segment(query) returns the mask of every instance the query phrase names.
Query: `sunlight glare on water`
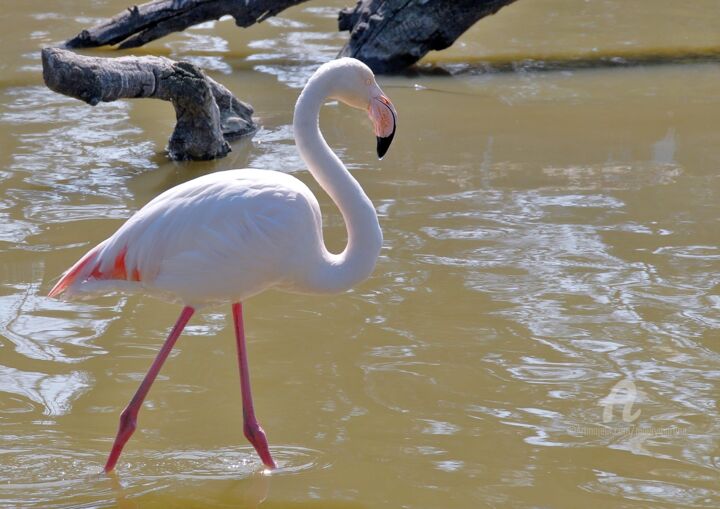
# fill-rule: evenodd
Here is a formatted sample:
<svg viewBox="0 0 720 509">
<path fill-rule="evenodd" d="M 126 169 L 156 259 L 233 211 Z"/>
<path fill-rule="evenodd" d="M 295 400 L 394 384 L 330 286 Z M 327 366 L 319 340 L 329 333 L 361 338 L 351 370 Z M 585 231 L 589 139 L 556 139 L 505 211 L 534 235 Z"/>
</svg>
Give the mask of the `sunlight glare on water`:
<svg viewBox="0 0 720 509">
<path fill-rule="evenodd" d="M 306 171 L 293 143 L 292 110 L 301 87 L 319 64 L 333 58 L 347 36 L 336 32 L 336 12 L 348 1 L 307 2 L 243 31 L 226 18 L 170 36 L 137 51 L 193 61 L 254 107 L 262 127 L 252 140 L 238 140 L 227 158 L 215 162 L 172 163 L 162 153 L 175 121 L 172 106 L 155 100 L 123 101 L 91 106 L 51 92 L 43 85 L 38 51 L 126 8 L 121 0 L 55 4 L 30 0 L 0 15 L 0 222 L 0 506 L 17 508 L 156 507 L 470 508 L 485 507 L 719 507 L 720 469 L 718 387 L 720 383 L 720 176 L 720 66 L 709 56 L 719 48 L 717 1 L 674 2 L 667 0 L 568 2 L 557 0 L 521 0 L 473 28 L 447 52 L 429 54 L 423 65 L 439 64 L 449 73 L 420 73 L 378 78 L 399 112 L 398 133 L 388 156 L 378 163 L 370 122 L 359 112 L 329 102 L 320 121 L 328 141 L 363 186 L 377 208 L 386 241 L 374 276 L 346 294 L 330 297 L 265 293 L 245 305 L 256 410 L 280 469 L 268 474 L 243 436 L 238 377 L 228 308 L 205 309 L 193 318 L 148 396 L 135 433 L 112 475 L 101 474 L 119 418 L 178 314 L 179 307 L 140 296 L 109 296 L 81 302 L 62 302 L 45 296 L 62 271 L 156 195 L 178 183 L 212 172 L 241 166 L 289 171 L 312 187 L 324 209 L 327 247 L 339 252 L 345 243 L 343 220 Z M 661 66 L 643 55 L 675 55 Z M 616 57 L 646 65 L 607 66 Z M 689 63 L 678 57 L 684 54 L 706 55 Z"/>
</svg>

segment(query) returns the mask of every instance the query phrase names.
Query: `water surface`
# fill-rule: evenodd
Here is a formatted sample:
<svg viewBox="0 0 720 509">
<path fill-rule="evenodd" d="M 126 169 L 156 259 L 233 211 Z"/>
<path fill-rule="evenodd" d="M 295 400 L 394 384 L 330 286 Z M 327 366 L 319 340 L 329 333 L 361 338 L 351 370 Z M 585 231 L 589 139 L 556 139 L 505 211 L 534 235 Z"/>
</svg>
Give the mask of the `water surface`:
<svg viewBox="0 0 720 509">
<path fill-rule="evenodd" d="M 291 112 L 300 87 L 319 64 L 333 57 L 347 36 L 334 32 L 340 1 L 308 2 L 249 30 L 239 30 L 228 20 L 202 25 L 139 50 L 193 61 L 254 106 L 263 129 L 251 140 L 236 141 L 228 158 L 208 163 L 169 163 L 162 151 L 173 126 L 173 108 L 157 101 L 121 101 L 92 107 L 48 91 L 41 82 L 39 50 L 125 8 L 124 1 L 68 2 L 21 2 L 0 16 L 0 273 L 0 506 L 25 508 L 154 507 L 472 508 L 483 507 L 718 507 L 720 503 L 720 410 L 717 403 L 720 380 L 720 177 L 720 69 L 714 60 L 609 68 L 604 66 L 543 68 L 543 61 L 700 53 L 719 47 L 717 1 L 672 2 L 668 0 L 565 2 L 558 0 L 520 1 L 477 25 L 449 51 L 428 56 L 426 64 L 443 66 L 449 75 L 403 75 L 379 79 L 401 115 L 398 136 L 386 159 L 376 161 L 370 123 L 362 113 L 329 103 L 321 117 L 325 136 L 370 195 L 380 215 L 386 241 L 375 275 L 352 291 L 329 299 L 270 292 L 246 302 L 252 375 L 259 418 L 268 433 L 280 470 L 268 476 L 242 435 L 240 397 L 232 331 L 225 308 L 208 309 L 194 318 L 151 392 L 114 476 L 100 474 L 122 411 L 180 310 L 149 298 L 110 296 L 76 304 L 44 297 L 60 273 L 154 196 L 174 185 L 210 172 L 251 165 L 291 172 L 316 190 L 326 217 L 326 242 L 335 251 L 344 245 L 344 226 L 336 210 L 304 169 L 292 142 Z M 486 71 L 488 62 L 506 71 Z"/>
</svg>

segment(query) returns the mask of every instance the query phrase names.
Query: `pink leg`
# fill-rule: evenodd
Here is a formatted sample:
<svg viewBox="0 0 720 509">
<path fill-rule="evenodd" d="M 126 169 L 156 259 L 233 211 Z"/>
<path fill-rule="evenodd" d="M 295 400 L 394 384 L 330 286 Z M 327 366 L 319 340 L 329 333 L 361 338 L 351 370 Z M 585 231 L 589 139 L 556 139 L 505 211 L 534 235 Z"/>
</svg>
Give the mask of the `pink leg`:
<svg viewBox="0 0 720 509">
<path fill-rule="evenodd" d="M 256 419 L 254 411 L 250 383 L 245 336 L 243 322 L 241 303 L 234 303 L 232 307 L 238 351 L 238 358 L 240 374 L 244 424 L 244 433 L 246 437 L 254 447 L 264 464 L 269 468 L 274 469 L 276 465 L 270 453 L 266 436 L 264 431 Z"/>
<path fill-rule="evenodd" d="M 195 311 L 193 307 L 187 306 L 182 311 L 179 318 L 151 366 L 140 386 L 128 405 L 121 414 L 119 427 L 116 438 L 104 469 L 106 473 L 113 470 L 125 445 L 137 427 L 137 416 L 141 406 L 151 386 L 179 336 Z"/>
</svg>

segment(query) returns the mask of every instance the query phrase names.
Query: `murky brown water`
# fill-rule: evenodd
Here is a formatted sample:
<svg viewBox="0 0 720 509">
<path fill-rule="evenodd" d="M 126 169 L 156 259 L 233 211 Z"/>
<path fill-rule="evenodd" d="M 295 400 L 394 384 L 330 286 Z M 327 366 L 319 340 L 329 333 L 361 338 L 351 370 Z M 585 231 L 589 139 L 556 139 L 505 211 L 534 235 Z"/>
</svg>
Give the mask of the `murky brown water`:
<svg viewBox="0 0 720 509">
<path fill-rule="evenodd" d="M 588 507 L 720 507 L 720 245 L 720 65 L 714 63 L 534 72 L 521 64 L 515 72 L 484 73 L 472 68 L 451 77 L 385 77 L 380 80 L 401 114 L 397 140 L 384 162 L 374 160 L 374 139 L 364 115 L 333 104 L 323 112 L 324 133 L 376 203 L 387 241 L 375 275 L 352 292 L 332 298 L 268 293 L 246 303 L 256 406 L 281 468 L 268 478 L 242 434 L 239 389 L 227 309 L 213 309 L 194 318 L 153 389 L 115 476 L 99 475 L 116 429 L 117 420 L 180 309 L 148 298 L 107 297 L 84 303 L 64 303 L 44 297 L 60 272 L 154 196 L 173 185 L 211 171 L 248 166 L 284 169 L 309 182 L 293 145 L 290 123 L 298 88 L 317 65 L 333 55 L 346 36 L 335 33 L 335 11 L 342 1 L 312 2 L 243 32 L 227 21 L 196 28 L 141 50 L 194 60 L 255 107 L 263 127 L 253 140 L 234 143 L 231 157 L 212 163 L 170 163 L 161 152 L 174 122 L 171 106 L 154 101 L 118 102 L 92 107 L 48 91 L 41 83 L 38 49 L 124 8 L 125 0 L 15 1 L 0 14 L 0 272 L 0 504 L 4 507 L 265 507 L 367 508 Z M 684 51 L 719 48 L 720 3 L 715 0 L 602 0 L 570 3 L 559 0 L 523 0 L 480 24 L 451 50 L 429 59 L 460 70 L 465 62 Z M 328 217 L 327 243 L 342 246 L 344 227 L 325 196 L 319 195 Z"/>
</svg>

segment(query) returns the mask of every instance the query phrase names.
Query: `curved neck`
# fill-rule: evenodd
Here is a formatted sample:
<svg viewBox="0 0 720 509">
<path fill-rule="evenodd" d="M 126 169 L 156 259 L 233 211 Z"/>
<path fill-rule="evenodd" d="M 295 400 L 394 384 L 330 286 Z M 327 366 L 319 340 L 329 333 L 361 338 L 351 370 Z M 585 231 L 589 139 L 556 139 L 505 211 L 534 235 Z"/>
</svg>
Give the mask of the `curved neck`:
<svg viewBox="0 0 720 509">
<path fill-rule="evenodd" d="M 329 253 L 322 242 L 322 257 L 307 275 L 307 289 L 317 292 L 333 292 L 346 290 L 370 275 L 378 258 L 382 243 L 382 234 L 374 207 L 361 187 L 326 143 L 319 129 L 319 110 L 330 93 L 330 78 L 326 73 L 313 76 L 299 97 L 295 109 L 293 127 L 297 147 L 310 172 L 340 210 L 347 228 L 348 243 L 343 252 L 337 255 Z"/>
</svg>

